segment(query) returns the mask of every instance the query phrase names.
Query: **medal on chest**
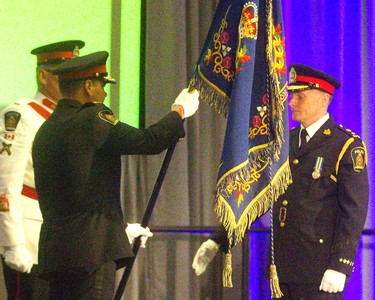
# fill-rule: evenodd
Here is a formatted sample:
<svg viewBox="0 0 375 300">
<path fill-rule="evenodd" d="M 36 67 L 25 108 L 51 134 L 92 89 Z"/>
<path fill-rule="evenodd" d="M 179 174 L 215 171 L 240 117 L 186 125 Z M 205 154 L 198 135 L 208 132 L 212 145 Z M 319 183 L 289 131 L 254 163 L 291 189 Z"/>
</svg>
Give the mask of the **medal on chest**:
<svg viewBox="0 0 375 300">
<path fill-rule="evenodd" d="M 315 161 L 314 168 L 313 173 L 312 171 L 312 176 L 314 179 L 318 179 L 321 175 L 324 161 L 324 158 L 322 157 L 317 157 Z"/>
</svg>

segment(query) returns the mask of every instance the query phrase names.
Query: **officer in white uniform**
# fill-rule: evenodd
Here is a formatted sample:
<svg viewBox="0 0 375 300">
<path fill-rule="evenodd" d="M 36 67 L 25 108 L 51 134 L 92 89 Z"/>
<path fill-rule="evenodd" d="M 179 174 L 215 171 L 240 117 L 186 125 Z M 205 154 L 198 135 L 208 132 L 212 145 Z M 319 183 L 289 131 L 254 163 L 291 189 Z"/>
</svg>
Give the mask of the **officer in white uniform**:
<svg viewBox="0 0 375 300">
<path fill-rule="evenodd" d="M 84 46 L 84 41 L 74 40 L 52 43 L 30 51 L 37 57 L 37 80 L 38 90 L 34 98 L 22 99 L 7 107 L 0 114 L 0 252 L 2 260 L 5 283 L 9 299 L 48 299 L 47 283 L 37 277 L 38 243 L 42 217 L 39 207 L 37 194 L 35 189 L 33 164 L 31 154 L 32 145 L 36 133 L 39 128 L 52 112 L 61 96 L 58 87 L 57 75 L 52 75 L 51 70 L 65 60 L 78 56 L 78 50 Z"/>
</svg>

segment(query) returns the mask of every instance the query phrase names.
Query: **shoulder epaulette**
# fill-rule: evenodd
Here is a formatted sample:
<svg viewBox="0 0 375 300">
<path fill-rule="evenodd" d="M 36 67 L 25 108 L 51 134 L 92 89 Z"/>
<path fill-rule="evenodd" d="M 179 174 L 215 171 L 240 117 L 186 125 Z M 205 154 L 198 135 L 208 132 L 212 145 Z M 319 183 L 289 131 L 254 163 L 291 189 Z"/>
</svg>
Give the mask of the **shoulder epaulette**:
<svg viewBox="0 0 375 300">
<path fill-rule="evenodd" d="M 87 102 L 82 105 L 83 108 L 90 107 L 98 106 L 98 105 L 102 103 L 92 102 Z"/>
<path fill-rule="evenodd" d="M 364 167 L 367 163 L 367 152 L 365 144 L 362 140 L 361 142 L 363 146 L 358 146 L 352 149 L 350 153 L 353 161 L 353 167 L 356 172 L 360 172 Z M 349 129 L 346 128 L 341 125 L 340 124 L 339 129 L 344 133 L 349 136 L 349 137 L 343 146 L 339 155 L 338 158 L 336 165 L 336 175 L 338 174 L 340 161 L 349 147 L 355 140 L 356 139 L 360 139 L 360 136 L 356 134 Z"/>
<path fill-rule="evenodd" d="M 28 103 L 29 106 L 41 116 L 45 119 L 47 119 L 51 114 L 51 112 L 45 109 L 42 105 L 35 101 L 32 101 Z"/>
<path fill-rule="evenodd" d="M 339 129 L 347 134 L 352 137 L 356 138 L 360 138 L 361 137 L 349 129 L 347 128 L 346 128 L 340 124 L 339 127 Z"/>
</svg>

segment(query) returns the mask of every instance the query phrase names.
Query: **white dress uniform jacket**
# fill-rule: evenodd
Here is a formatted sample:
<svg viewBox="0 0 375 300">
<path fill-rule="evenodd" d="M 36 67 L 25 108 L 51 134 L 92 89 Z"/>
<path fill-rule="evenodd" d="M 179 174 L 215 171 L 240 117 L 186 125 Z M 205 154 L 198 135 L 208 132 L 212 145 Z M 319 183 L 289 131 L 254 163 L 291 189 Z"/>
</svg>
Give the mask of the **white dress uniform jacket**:
<svg viewBox="0 0 375 300">
<path fill-rule="evenodd" d="M 24 244 L 30 253 L 33 259 L 33 263 L 37 265 L 38 244 L 40 229 L 42 222 L 42 218 L 35 189 L 33 164 L 31 153 L 33 141 L 36 133 L 41 125 L 54 109 L 55 104 L 40 93 L 38 92 L 34 98 L 22 99 L 7 107 L 0 114 L 0 253 L 4 254 L 4 247 Z"/>
</svg>

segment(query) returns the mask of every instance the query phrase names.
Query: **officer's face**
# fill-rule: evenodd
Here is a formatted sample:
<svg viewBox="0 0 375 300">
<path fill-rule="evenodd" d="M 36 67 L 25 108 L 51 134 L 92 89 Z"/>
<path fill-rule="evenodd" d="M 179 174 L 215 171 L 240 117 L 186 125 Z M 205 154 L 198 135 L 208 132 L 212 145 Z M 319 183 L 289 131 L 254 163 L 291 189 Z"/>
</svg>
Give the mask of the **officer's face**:
<svg viewBox="0 0 375 300">
<path fill-rule="evenodd" d="M 105 98 L 106 98 L 107 94 L 104 90 L 106 83 L 100 80 L 93 80 L 93 84 L 95 89 L 95 91 L 93 94 L 94 99 L 93 102 L 100 102 L 100 103 L 104 102 Z"/>
<path fill-rule="evenodd" d="M 308 90 L 291 92 L 291 99 L 288 105 L 291 107 L 292 115 L 293 120 L 300 122 L 305 128 L 309 126 L 318 120 L 322 117 L 327 113 L 328 104 L 327 99 L 327 94 L 315 89 L 311 89 L 313 90 Z"/>
</svg>

